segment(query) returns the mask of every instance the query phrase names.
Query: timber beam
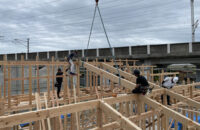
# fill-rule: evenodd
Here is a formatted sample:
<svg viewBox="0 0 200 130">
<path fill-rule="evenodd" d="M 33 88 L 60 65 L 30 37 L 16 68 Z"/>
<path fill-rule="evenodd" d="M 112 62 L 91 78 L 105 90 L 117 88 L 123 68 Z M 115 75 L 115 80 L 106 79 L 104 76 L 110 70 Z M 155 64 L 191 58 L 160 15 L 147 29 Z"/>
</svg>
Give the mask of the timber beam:
<svg viewBox="0 0 200 130">
<path fill-rule="evenodd" d="M 129 130 L 143 130 L 140 128 L 135 124 L 127 118 L 125 117 L 111 106 L 107 103 L 103 101 L 100 101 L 100 110 L 101 108 L 103 112 L 111 116 L 112 119 L 117 119 L 115 120 L 120 121 L 121 125 L 121 128 Z"/>
<path fill-rule="evenodd" d="M 94 101 L 81 102 L 81 103 L 65 105 L 64 106 L 60 106 L 52 108 L 49 108 L 42 110 L 28 112 L 17 114 L 5 116 L 1 116 L 0 119 L 0 128 L 12 127 L 13 126 L 17 124 L 19 124 L 23 123 L 36 121 L 45 119 L 60 116 L 61 114 L 65 115 L 65 114 L 78 112 L 90 109 L 97 108 L 99 104 L 99 102 L 98 100 L 94 100 Z"/>
</svg>

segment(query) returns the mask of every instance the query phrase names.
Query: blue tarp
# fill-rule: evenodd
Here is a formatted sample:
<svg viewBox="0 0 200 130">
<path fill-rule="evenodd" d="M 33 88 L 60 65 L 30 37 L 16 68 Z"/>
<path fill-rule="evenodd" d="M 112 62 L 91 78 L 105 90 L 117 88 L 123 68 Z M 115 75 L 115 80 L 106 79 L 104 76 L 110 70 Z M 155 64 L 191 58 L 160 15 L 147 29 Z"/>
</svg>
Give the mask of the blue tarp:
<svg viewBox="0 0 200 130">
<path fill-rule="evenodd" d="M 29 123 L 23 123 L 25 124 L 20 124 L 20 127 L 24 127 L 29 125 Z"/>
<path fill-rule="evenodd" d="M 178 130 L 181 130 L 182 129 L 182 125 L 179 121 L 178 123 Z M 200 116 L 198 116 L 198 123 L 200 123 Z M 194 115 L 193 118 L 193 120 L 196 120 L 196 115 Z M 174 124 L 175 125 L 173 121 L 171 128 L 174 128 Z M 186 113 L 186 117 L 188 117 L 188 113 Z M 171 121 L 170 120 L 170 122 L 171 122 Z"/>
<path fill-rule="evenodd" d="M 29 123 L 24 123 L 19 125 L 21 126 L 19 127 L 24 127 L 29 125 Z M 60 119 L 64 119 L 64 115 L 59 116 L 62 118 Z M 68 117 L 71 117 L 71 114 L 67 114 Z M 34 123 L 33 121 L 32 123 Z"/>
<path fill-rule="evenodd" d="M 67 114 L 67 117 L 71 117 L 71 114 Z M 61 119 L 64 119 L 64 115 L 61 115 Z"/>
<path fill-rule="evenodd" d="M 19 127 L 24 127 L 29 126 L 29 123 L 24 123 L 19 125 L 21 126 Z M 34 122 L 31 123 L 34 124 Z"/>
</svg>

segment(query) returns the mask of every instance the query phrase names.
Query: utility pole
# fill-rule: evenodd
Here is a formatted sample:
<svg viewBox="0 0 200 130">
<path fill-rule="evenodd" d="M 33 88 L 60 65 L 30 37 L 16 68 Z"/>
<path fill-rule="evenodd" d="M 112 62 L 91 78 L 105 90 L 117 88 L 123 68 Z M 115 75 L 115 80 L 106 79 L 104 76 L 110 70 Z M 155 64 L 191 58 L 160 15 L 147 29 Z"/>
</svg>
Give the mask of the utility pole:
<svg viewBox="0 0 200 130">
<path fill-rule="evenodd" d="M 29 53 L 29 43 L 30 39 L 28 37 L 27 39 L 27 53 Z"/>
<path fill-rule="evenodd" d="M 191 8 L 191 18 L 192 32 L 192 43 L 195 42 L 195 34 L 194 21 L 194 0 L 190 0 Z"/>
<path fill-rule="evenodd" d="M 194 14 L 194 0 L 190 0 L 191 8 L 191 18 L 192 32 L 192 43 L 195 42 L 195 35 L 196 27 L 197 29 L 199 22 L 198 24 L 199 20 L 195 20 L 197 21 L 195 23 Z"/>
</svg>

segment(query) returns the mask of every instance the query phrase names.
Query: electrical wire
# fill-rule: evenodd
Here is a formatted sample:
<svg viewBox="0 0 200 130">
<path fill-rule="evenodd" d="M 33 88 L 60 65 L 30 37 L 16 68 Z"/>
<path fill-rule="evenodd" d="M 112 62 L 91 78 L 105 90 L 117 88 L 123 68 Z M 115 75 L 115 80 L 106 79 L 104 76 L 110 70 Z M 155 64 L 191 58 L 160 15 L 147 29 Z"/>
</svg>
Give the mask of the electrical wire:
<svg viewBox="0 0 200 130">
<path fill-rule="evenodd" d="M 90 17 L 84 17 L 84 20 L 80 22 L 84 22 L 88 23 L 89 21 L 87 20 L 90 20 Z M 145 12 L 149 12 L 148 13 L 153 10 L 155 9 L 152 9 L 152 6 L 150 10 L 146 10 L 140 13 L 144 14 Z M 169 3 L 165 3 L 164 6 L 163 6 L 162 5 L 162 9 L 165 9 L 163 7 L 164 7 L 168 5 L 169 4 L 173 4 L 175 3 L 167 2 Z M 112 12 L 110 13 L 106 13 L 105 17 L 106 16 L 111 17 L 109 16 L 112 15 L 113 17 L 113 13 Z M 59 24 L 56 22 L 57 23 L 53 23 L 52 25 L 59 25 L 61 24 L 59 21 Z M 47 26 L 51 25 L 52 24 L 43 24 L 43 25 Z M 127 11 L 123 12 L 125 13 L 130 12 L 128 9 Z M 73 24 L 71 25 L 75 24 L 72 22 L 68 24 L 68 25 Z M 69 14 L 65 14 L 61 16 L 67 15 L 65 16 L 69 16 Z M 136 10 L 135 13 L 139 13 L 137 11 L 137 7 L 135 10 Z M 73 13 L 75 14 L 71 14 L 74 15 L 78 15 L 78 13 Z M 74 21 L 78 21 L 78 19 L 73 19 Z M 27 26 L 27 28 L 30 28 L 32 26 Z M 106 9 L 109 9 L 113 7 L 113 6 L 110 7 Z M 119 14 L 117 11 L 115 14 Z M 79 22 L 75 23 L 78 24 L 79 24 Z M 141 8 L 141 10 L 143 9 L 145 8 Z M 65 23 L 62 24 L 66 25 Z M 88 12 L 85 13 L 88 14 Z M 106 14 L 110 14 L 110 15 L 108 15 Z M 124 14 L 121 15 L 124 16 Z M 29 24 L 32 25 L 32 23 Z M 119 6 L 121 6 L 120 4 Z M 118 17 L 117 15 L 116 17 Z M 120 11 L 121 13 L 121 10 Z"/>
<path fill-rule="evenodd" d="M 111 23 L 112 21 L 112 20 L 123 21 L 124 19 L 122 18 L 130 18 L 131 16 L 132 15 L 128 16 L 130 15 L 124 15 L 128 17 L 124 17 L 116 16 L 110 17 L 111 22 L 110 20 Z M 123 25 L 124 23 L 124 25 L 128 24 L 126 22 L 122 23 L 118 22 L 117 24 L 117 22 L 113 24 L 114 26 L 114 24 L 117 25 Z M 118 30 L 109 30 L 109 34 L 111 31 L 111 33 L 115 33 L 115 32 L 113 32 Z M 120 33 L 120 31 L 123 31 L 121 30 L 119 29 L 118 28 L 119 32 L 116 32 L 116 33 Z M 109 27 L 109 24 L 106 24 L 106 27 L 108 25 Z M 75 24 L 80 24 L 78 22 Z M 114 18 L 112 17 L 116 17 L 116 19 Z M 85 25 L 87 24 L 83 24 L 81 25 Z M 37 34 L 41 34 L 42 33 L 39 33 Z M 151 15 L 151 13 L 148 14 Z M 132 23 L 130 22 L 129 22 L 130 24 Z M 32 31 L 32 29 L 29 30 Z M 127 30 L 125 29 L 124 29 L 125 31 Z M 71 31 L 70 29 L 69 33 Z M 95 32 L 94 32 L 95 34 L 97 33 Z M 125 32 L 122 32 L 122 34 L 123 33 Z M 43 34 L 47 34 L 45 33 L 44 33 Z M 86 20 L 85 22 L 87 22 Z M 142 22 L 141 24 L 143 24 Z M 40 31 L 39 29 L 38 31 Z M 123 15 L 123 14 L 122 13 L 122 15 Z M 144 15 L 143 14 L 143 16 L 144 16 Z M 108 17 L 109 17 L 109 16 L 108 15 Z M 108 18 L 108 20 L 109 20 L 109 19 Z M 120 20 L 118 20 L 118 19 L 119 19 Z M 105 21 L 106 21 L 106 20 L 105 19 Z M 107 23 L 108 23 L 108 22 L 107 21 Z M 137 23 L 137 22 L 136 21 L 136 23 Z M 126 26 L 126 27 L 127 27 L 128 26 Z M 73 28 L 72 29 L 73 31 Z M 27 30 L 28 32 L 28 29 Z M 33 30 L 34 32 L 34 29 Z M 25 29 L 25 31 L 26 31 L 26 30 Z M 46 31 L 46 30 L 45 29 L 45 31 Z M 150 30 L 150 32 L 151 32 L 151 31 Z M 61 32 L 61 34 L 62 34 L 62 33 Z M 73 35 L 73 34 L 72 33 L 72 35 Z"/>
</svg>

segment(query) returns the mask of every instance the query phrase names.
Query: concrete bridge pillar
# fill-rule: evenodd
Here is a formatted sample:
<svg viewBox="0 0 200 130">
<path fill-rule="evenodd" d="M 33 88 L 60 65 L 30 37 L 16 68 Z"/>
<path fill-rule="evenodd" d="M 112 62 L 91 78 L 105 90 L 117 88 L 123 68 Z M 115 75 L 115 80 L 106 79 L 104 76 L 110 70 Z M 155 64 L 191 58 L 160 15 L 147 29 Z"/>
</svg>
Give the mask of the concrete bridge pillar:
<svg viewBox="0 0 200 130">
<path fill-rule="evenodd" d="M 49 51 L 47 53 L 47 59 L 49 59 L 50 58 Z"/>
<path fill-rule="evenodd" d="M 96 51 L 96 57 L 99 57 L 99 48 L 97 48 Z"/>
<path fill-rule="evenodd" d="M 15 59 L 17 62 L 17 53 L 15 53 Z"/>
<path fill-rule="evenodd" d="M 152 80 L 150 76 L 149 76 L 149 80 L 147 75 L 149 74 L 148 73 L 152 72 L 151 71 L 151 68 L 150 67 L 146 67 L 144 72 L 145 74 L 144 75 L 147 79 L 148 80 L 152 81 L 150 80 Z M 144 65 L 149 66 L 151 66 L 152 65 L 151 60 L 144 60 Z"/>
<path fill-rule="evenodd" d="M 196 66 L 196 82 L 200 82 L 200 64 L 199 64 L 197 65 Z"/>
<path fill-rule="evenodd" d="M 86 56 L 85 55 L 84 53 L 84 49 L 82 49 L 82 57 Z"/>
</svg>

